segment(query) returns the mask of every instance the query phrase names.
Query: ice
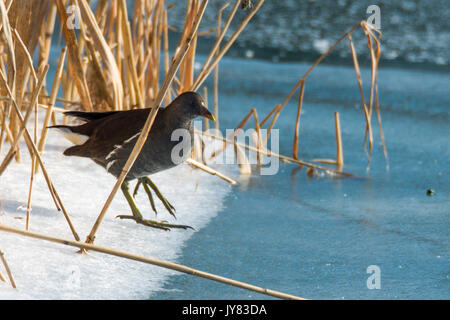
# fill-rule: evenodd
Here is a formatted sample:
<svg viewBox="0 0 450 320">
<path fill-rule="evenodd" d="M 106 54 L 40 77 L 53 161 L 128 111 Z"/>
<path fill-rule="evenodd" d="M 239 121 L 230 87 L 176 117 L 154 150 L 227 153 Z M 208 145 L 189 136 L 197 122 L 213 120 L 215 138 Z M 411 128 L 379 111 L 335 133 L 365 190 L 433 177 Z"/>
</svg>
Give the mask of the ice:
<svg viewBox="0 0 450 320">
<path fill-rule="evenodd" d="M 149 299 L 156 290 L 161 288 L 173 271 L 142 263 L 94 252 L 79 255 L 76 248 L 0 232 L 0 248 L 4 253 L 18 288 L 14 290 L 8 283 L 0 282 L 0 299 Z M 175 168 L 153 175 L 152 179 L 166 197 L 176 208 L 177 220 L 173 219 L 156 199 L 158 214 L 156 219 L 193 226 L 195 230 L 173 230 L 169 232 L 145 227 L 128 220 L 114 219 L 117 214 L 129 214 L 129 207 L 120 190 L 111 205 L 97 233 L 95 244 L 148 257 L 175 262 L 185 241 L 195 232 L 207 226 L 208 222 L 218 213 L 230 188 L 226 182 L 184 164 Z M 56 132 L 50 131 L 43 159 L 51 178 L 82 241 L 90 231 L 115 182 L 115 178 L 89 159 L 62 156 L 62 151 L 71 144 Z M 12 162 L 0 179 L 0 223 L 16 228 L 25 229 L 26 210 L 18 209 L 26 207 L 31 163 L 25 144 L 21 144 L 22 163 Z M 30 231 L 73 240 L 73 236 L 62 213 L 56 210 L 42 174 L 35 176 L 32 195 L 32 209 L 30 223 Z M 155 218 L 142 187 L 137 197 L 137 204 L 146 218 Z M 9 146 L 5 142 L 0 159 L 4 158 Z M 0 270 L 7 275 L 0 263 Z"/>
</svg>

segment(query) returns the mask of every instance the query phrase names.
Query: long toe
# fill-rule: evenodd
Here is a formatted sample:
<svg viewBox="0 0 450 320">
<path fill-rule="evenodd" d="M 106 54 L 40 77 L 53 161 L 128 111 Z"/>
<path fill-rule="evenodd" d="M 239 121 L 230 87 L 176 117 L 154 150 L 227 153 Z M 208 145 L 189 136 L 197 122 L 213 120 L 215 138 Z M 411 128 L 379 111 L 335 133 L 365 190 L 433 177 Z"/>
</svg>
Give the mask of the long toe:
<svg viewBox="0 0 450 320">
<path fill-rule="evenodd" d="M 194 230 L 194 228 L 190 226 L 186 225 L 170 224 L 165 222 L 161 222 L 150 220 L 143 220 L 144 224 L 148 225 L 152 227 L 159 228 L 167 230 L 169 230 L 172 228 L 185 229 L 190 229 Z"/>
<path fill-rule="evenodd" d="M 193 227 L 186 225 L 171 224 L 163 221 L 158 222 L 158 221 L 142 219 L 142 218 L 131 215 L 117 215 L 116 218 L 134 220 L 136 223 L 144 225 L 150 227 L 160 229 L 167 231 L 170 231 L 171 228 L 186 229 L 194 229 Z"/>
</svg>

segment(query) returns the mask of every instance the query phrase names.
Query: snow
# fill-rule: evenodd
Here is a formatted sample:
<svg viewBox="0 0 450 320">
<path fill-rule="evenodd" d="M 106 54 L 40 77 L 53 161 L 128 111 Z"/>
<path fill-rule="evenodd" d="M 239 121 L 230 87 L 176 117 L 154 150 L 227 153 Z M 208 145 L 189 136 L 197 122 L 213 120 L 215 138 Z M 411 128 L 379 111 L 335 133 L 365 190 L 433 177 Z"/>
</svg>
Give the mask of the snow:
<svg viewBox="0 0 450 320">
<path fill-rule="evenodd" d="M 14 290 L 8 283 L 0 282 L 0 299 L 151 299 L 153 293 L 162 288 L 163 284 L 174 271 L 138 262 L 99 253 L 77 254 L 76 248 L 25 237 L 0 231 L 0 249 L 4 253 L 18 288 Z M 148 257 L 175 262 L 185 242 L 195 232 L 207 226 L 208 222 L 218 213 L 230 188 L 229 184 L 211 175 L 184 164 L 172 169 L 152 175 L 152 179 L 164 195 L 176 208 L 177 219 L 172 218 L 155 196 L 158 216 L 155 217 L 142 187 L 135 199 L 144 217 L 193 226 L 195 230 L 172 230 L 168 232 L 139 225 L 133 221 L 115 219 L 116 214 L 130 214 L 128 204 L 119 190 L 96 235 L 95 244 Z M 115 182 L 115 178 L 89 159 L 62 156 L 62 151 L 71 144 L 55 131 L 49 131 L 43 161 L 82 242 L 90 231 Z M 31 161 L 26 146 L 21 142 L 22 163 L 12 162 L 0 179 L 0 223 L 25 230 L 26 206 L 30 176 Z M 73 236 L 62 213 L 56 210 L 42 174 L 39 172 L 34 181 L 32 196 L 32 209 L 30 221 L 30 231 L 73 240 Z M 0 159 L 6 154 L 10 144 L 4 143 Z M 6 277 L 5 269 L 0 263 L 0 269 Z"/>
</svg>

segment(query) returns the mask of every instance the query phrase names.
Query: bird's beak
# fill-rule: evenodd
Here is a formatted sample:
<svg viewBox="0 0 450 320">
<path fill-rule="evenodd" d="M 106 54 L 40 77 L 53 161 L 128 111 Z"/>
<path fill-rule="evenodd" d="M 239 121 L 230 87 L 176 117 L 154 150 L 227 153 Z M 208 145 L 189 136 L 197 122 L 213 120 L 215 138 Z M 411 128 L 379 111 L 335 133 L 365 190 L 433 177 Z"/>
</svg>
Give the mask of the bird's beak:
<svg viewBox="0 0 450 320">
<path fill-rule="evenodd" d="M 215 121 L 215 118 L 207 108 L 203 107 L 202 113 L 202 117 L 203 115 L 204 117 L 209 119 L 213 121 Z"/>
</svg>

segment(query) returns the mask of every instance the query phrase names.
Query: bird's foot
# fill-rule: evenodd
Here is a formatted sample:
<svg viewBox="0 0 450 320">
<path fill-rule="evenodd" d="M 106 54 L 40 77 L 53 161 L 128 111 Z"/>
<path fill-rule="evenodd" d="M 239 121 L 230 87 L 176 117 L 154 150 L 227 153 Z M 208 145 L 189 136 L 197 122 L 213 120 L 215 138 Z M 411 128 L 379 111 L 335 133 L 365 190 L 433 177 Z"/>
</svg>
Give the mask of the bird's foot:
<svg viewBox="0 0 450 320">
<path fill-rule="evenodd" d="M 121 219 L 127 219 L 134 220 L 136 223 L 141 224 L 146 226 L 164 230 L 169 232 L 172 228 L 187 229 L 195 229 L 190 226 L 186 225 L 171 224 L 164 221 L 157 221 L 144 219 L 141 217 L 133 215 L 119 215 L 115 217 Z"/>
<path fill-rule="evenodd" d="M 164 206 L 171 215 L 176 218 L 175 213 L 176 209 L 175 208 L 162 194 L 157 187 L 150 178 L 146 177 L 142 177 L 144 178 L 139 178 L 134 190 L 133 194 L 133 198 L 137 193 L 138 189 L 141 183 L 143 185 L 144 189 L 147 194 L 152 208 L 156 215 L 156 213 L 157 213 L 154 202 L 152 194 L 150 188 L 152 189 L 163 204 Z"/>
</svg>

